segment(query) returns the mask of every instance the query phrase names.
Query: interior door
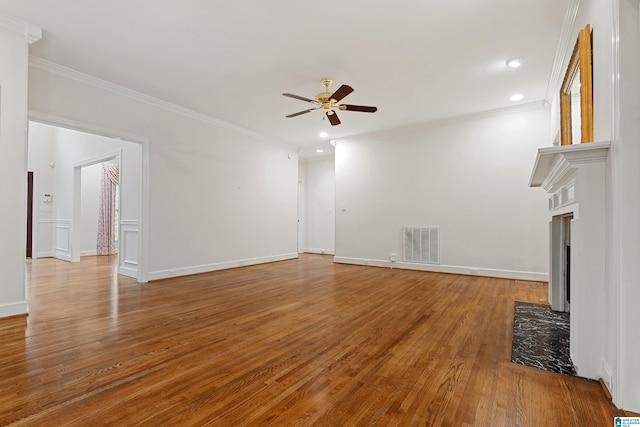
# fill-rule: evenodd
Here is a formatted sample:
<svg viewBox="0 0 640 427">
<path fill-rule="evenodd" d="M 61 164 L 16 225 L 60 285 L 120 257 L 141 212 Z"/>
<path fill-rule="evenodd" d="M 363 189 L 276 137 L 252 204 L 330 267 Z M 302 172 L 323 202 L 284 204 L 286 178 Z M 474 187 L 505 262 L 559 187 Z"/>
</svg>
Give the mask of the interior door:
<svg viewBox="0 0 640 427">
<path fill-rule="evenodd" d="M 33 225 L 33 172 L 28 172 L 27 183 L 27 214 L 26 247 L 26 257 L 31 258 L 32 256 L 32 247 Z"/>
</svg>

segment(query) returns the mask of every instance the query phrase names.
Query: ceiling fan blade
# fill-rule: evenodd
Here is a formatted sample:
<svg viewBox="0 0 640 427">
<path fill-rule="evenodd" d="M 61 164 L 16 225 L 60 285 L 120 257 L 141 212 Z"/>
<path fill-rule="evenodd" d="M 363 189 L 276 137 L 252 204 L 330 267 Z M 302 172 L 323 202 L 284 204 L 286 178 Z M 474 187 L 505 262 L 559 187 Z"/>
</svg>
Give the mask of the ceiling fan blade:
<svg viewBox="0 0 640 427">
<path fill-rule="evenodd" d="M 300 96 L 288 93 L 284 93 L 281 95 L 296 99 L 309 102 L 315 102 L 315 100 L 314 100 Z"/>
<path fill-rule="evenodd" d="M 298 116 L 315 110 L 318 108 L 312 108 L 307 110 L 306 110 L 291 114 L 286 116 L 286 118 L 290 118 Z"/>
<path fill-rule="evenodd" d="M 332 126 L 339 125 L 341 122 L 336 113 L 332 111 L 331 112 L 327 112 L 326 115 L 330 122 Z"/>
<path fill-rule="evenodd" d="M 366 106 L 354 105 L 350 105 L 344 104 L 339 106 L 339 109 L 342 110 L 352 111 L 367 112 L 372 113 L 377 111 L 377 107 Z"/>
<path fill-rule="evenodd" d="M 355 90 L 351 87 L 347 85 L 342 85 L 332 94 L 330 98 L 336 100 L 334 101 L 338 102 L 348 95 L 354 91 Z"/>
</svg>

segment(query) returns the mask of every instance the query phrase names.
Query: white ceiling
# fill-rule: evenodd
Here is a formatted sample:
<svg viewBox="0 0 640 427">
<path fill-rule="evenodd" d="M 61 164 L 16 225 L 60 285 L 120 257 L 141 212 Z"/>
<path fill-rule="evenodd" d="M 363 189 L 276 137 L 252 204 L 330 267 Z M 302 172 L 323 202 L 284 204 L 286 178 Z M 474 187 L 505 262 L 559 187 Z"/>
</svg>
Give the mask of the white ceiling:
<svg viewBox="0 0 640 427">
<path fill-rule="evenodd" d="M 193 110 L 282 141 L 300 145 L 303 157 L 315 154 L 317 146 L 331 152 L 329 144 L 317 136 L 323 129 L 336 138 L 406 126 L 515 105 L 507 99 L 517 91 L 525 96 L 519 103 L 541 102 L 545 97 L 568 0 L 393 0 L 334 0 L 312 1 L 288 0 L 233 0 L 0 0 L 0 15 L 17 18 L 43 28 L 43 39 L 30 47 L 32 55 Z M 281 96 L 284 91 L 311 98 L 323 90 L 320 81 L 324 76 L 334 78 L 333 90 L 346 83 L 356 90 L 344 99 L 345 103 L 378 106 L 377 113 L 339 112 L 343 124 L 332 127 L 319 110 L 292 119 L 284 116 L 311 107 L 308 103 Z M 525 56 L 524 66 L 516 70 L 506 67 L 507 58 Z"/>
</svg>

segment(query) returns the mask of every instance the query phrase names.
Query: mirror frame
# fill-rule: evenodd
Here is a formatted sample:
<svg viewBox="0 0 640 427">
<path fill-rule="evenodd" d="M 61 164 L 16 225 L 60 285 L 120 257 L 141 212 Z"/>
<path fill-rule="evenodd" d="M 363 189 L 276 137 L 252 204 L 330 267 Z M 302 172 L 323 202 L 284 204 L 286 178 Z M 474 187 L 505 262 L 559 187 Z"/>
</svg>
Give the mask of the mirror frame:
<svg viewBox="0 0 640 427">
<path fill-rule="evenodd" d="M 590 27 L 588 24 L 580 31 L 560 89 L 560 145 L 569 145 L 573 144 L 572 137 L 571 88 L 578 69 L 580 70 L 580 106 L 581 128 L 581 143 L 593 142 L 593 101 L 592 60 L 592 37 Z"/>
</svg>

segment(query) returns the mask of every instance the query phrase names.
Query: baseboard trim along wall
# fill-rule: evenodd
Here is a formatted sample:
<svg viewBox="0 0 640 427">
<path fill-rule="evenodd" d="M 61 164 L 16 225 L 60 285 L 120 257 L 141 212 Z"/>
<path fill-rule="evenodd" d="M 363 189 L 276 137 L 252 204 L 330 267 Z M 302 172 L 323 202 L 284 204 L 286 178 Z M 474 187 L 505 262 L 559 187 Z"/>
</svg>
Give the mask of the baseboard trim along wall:
<svg viewBox="0 0 640 427">
<path fill-rule="evenodd" d="M 154 271 L 149 273 L 148 279 L 151 281 L 180 276 L 184 276 L 240 267 L 293 259 L 297 259 L 299 255 L 297 253 L 290 253 L 270 256 L 238 260 L 195 266 L 172 269 Z"/>
<path fill-rule="evenodd" d="M 28 305 L 26 301 L 21 301 L 19 302 L 10 303 L 4 304 L 0 304 L 0 318 L 26 314 L 28 313 Z"/>
<path fill-rule="evenodd" d="M 482 276 L 518 280 L 523 280 L 548 282 L 548 273 L 542 273 L 505 270 L 470 267 L 411 263 L 403 262 L 392 262 L 388 260 L 382 260 L 344 257 L 334 256 L 334 262 L 336 263 L 360 265 L 391 268 L 395 268 L 433 272 L 449 273 L 456 274 Z"/>
<path fill-rule="evenodd" d="M 305 248 L 303 253 L 323 254 L 335 255 L 335 250 L 333 249 L 310 248 L 309 248 Z"/>
</svg>

